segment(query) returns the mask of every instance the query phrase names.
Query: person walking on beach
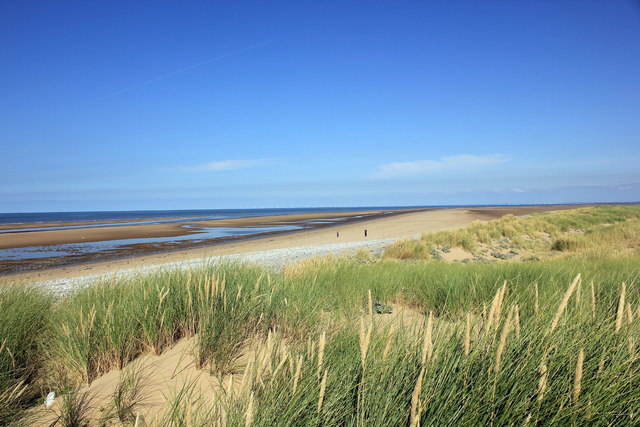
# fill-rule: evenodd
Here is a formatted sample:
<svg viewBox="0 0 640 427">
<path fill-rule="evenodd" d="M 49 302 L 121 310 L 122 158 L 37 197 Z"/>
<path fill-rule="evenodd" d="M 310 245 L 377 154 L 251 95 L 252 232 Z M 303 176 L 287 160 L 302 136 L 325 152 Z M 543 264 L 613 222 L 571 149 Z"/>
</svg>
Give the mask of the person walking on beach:
<svg viewBox="0 0 640 427">
<path fill-rule="evenodd" d="M 364 232 L 364 236 L 367 237 L 368 231 L 367 233 L 367 229 L 365 229 Z"/>
<path fill-rule="evenodd" d="M 339 238 L 339 231 L 336 232 L 336 237 Z"/>
</svg>

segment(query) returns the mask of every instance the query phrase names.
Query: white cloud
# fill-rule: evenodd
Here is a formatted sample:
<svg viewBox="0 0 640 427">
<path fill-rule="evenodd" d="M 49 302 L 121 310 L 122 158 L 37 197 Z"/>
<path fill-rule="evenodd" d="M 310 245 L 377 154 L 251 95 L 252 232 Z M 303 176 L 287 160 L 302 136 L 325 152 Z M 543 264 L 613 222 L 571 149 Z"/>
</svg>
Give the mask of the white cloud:
<svg viewBox="0 0 640 427">
<path fill-rule="evenodd" d="M 481 156 L 466 154 L 444 157 L 439 160 L 420 160 L 404 162 L 395 162 L 384 164 L 379 167 L 379 172 L 373 177 L 378 178 L 386 178 L 425 174 L 423 173 L 457 170 L 506 162 L 509 158 L 500 154 Z"/>
<path fill-rule="evenodd" d="M 240 160 L 231 160 L 213 161 L 203 164 L 181 168 L 184 170 L 193 172 L 206 171 L 212 171 L 216 172 L 250 168 L 268 163 L 272 160 L 269 159 L 244 159 Z"/>
</svg>

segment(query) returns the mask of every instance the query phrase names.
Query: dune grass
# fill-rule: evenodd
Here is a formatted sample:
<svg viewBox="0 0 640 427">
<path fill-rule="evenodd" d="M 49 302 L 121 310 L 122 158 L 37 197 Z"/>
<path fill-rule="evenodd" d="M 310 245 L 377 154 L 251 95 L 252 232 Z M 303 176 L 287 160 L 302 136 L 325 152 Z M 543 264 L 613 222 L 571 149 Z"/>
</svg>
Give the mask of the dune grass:
<svg viewBox="0 0 640 427">
<path fill-rule="evenodd" d="M 404 240 L 396 242 L 385 249 L 384 256 L 388 258 L 405 260 L 409 259 L 428 260 L 432 258 L 431 251 L 434 247 L 459 247 L 473 253 L 481 245 L 487 245 L 505 242 L 520 249 L 543 251 L 553 250 L 566 252 L 591 251 L 620 251 L 634 246 L 640 235 L 640 206 L 598 206 L 547 213 L 536 213 L 522 217 L 506 215 L 497 220 L 483 222 L 477 221 L 464 228 L 423 234 L 420 240 Z"/>
<path fill-rule="evenodd" d="M 529 218 L 504 218 L 484 231 L 491 236 L 514 227 L 516 234 L 541 232 L 558 239 L 572 232 L 590 250 L 547 261 L 480 264 L 401 262 L 395 259 L 372 260 L 369 256 L 316 258 L 286 269 L 280 275 L 245 266 L 212 266 L 186 271 L 164 271 L 123 280 L 106 280 L 58 300 L 39 288 L 9 288 L 0 290 L 0 424 L 18 420 L 29 406 L 52 390 L 65 396 L 62 402 L 67 415 L 59 420 L 86 419 L 86 398 L 73 391 L 112 369 L 122 369 L 144 353 L 160 354 L 181 338 L 197 335 L 196 364 L 224 381 L 230 374 L 239 375 L 237 362 L 251 339 L 265 341 L 256 362 L 243 367 L 242 386 L 224 388 L 213 403 L 194 394 L 187 384 L 169 397 L 166 412 L 147 422 L 153 425 L 332 425 L 573 424 L 634 425 L 640 412 L 640 256 L 625 249 L 640 240 L 636 231 L 637 210 L 604 208 L 604 212 L 580 210 Z M 134 408 L 142 398 L 138 393 L 134 370 L 115 392 L 109 418 L 134 424 Z M 409 308 L 423 315 L 413 326 L 384 321 L 389 315 L 373 313 L 375 302 Z M 452 244 L 452 240 L 435 240 L 432 245 Z M 535 225 L 518 225 L 520 221 L 534 221 Z M 603 250 L 615 246 L 626 250 Z"/>
</svg>

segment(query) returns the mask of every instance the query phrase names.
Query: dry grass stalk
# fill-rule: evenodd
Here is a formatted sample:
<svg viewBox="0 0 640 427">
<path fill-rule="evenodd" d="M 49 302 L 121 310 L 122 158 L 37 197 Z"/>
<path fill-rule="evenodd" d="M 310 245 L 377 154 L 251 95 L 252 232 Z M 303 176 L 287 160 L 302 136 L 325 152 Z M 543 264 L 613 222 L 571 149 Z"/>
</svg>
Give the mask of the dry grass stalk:
<svg viewBox="0 0 640 427">
<path fill-rule="evenodd" d="M 324 353 L 326 341 L 326 333 L 324 330 L 321 335 L 320 335 L 318 348 L 319 348 L 318 354 L 317 367 L 317 377 L 320 378 L 321 371 L 323 363 Z"/>
<path fill-rule="evenodd" d="M 383 363 L 387 358 L 389 354 L 395 333 L 395 324 L 392 324 L 392 325 L 388 333 L 388 335 L 384 350 L 383 351 L 383 358 L 382 356 Z"/>
<path fill-rule="evenodd" d="M 502 302 L 506 288 L 506 282 L 505 280 L 503 287 L 500 288 L 496 293 L 490 307 L 487 319 L 487 323 L 486 330 L 489 331 L 495 322 L 497 325 L 499 321 Z"/>
<path fill-rule="evenodd" d="M 498 290 L 494 297 L 490 306 L 488 314 L 487 313 L 486 331 L 489 331 L 491 328 L 494 320 L 496 307 L 497 307 L 497 302 L 499 298 L 500 290 Z"/>
<path fill-rule="evenodd" d="M 584 354 L 584 349 L 581 348 L 578 355 L 574 380 L 573 396 L 573 400 L 574 404 L 578 402 L 581 390 L 581 384 L 583 372 Z"/>
<path fill-rule="evenodd" d="M 254 418 L 254 393 L 252 392 L 250 396 L 249 402 L 246 410 L 245 419 L 245 427 L 248 427 L 252 425 Z"/>
<path fill-rule="evenodd" d="M 514 324 L 516 336 L 518 338 L 520 338 L 521 330 L 520 323 L 519 306 L 517 303 L 515 307 L 514 318 Z"/>
<path fill-rule="evenodd" d="M 241 394 L 244 392 L 245 388 L 250 389 L 251 389 L 252 378 L 250 378 L 253 374 L 253 361 L 249 360 L 245 367 L 245 369 L 243 373 L 241 383 L 239 389 L 239 393 Z"/>
<path fill-rule="evenodd" d="M 370 341 L 372 330 L 372 325 L 370 322 L 365 329 L 364 321 L 361 317 L 360 322 L 360 326 L 359 335 L 361 355 L 362 366 L 364 370 L 366 362 L 366 358 Z"/>
<path fill-rule="evenodd" d="M 423 366 L 431 359 L 433 352 L 433 345 L 432 341 L 433 329 L 433 312 L 430 312 L 428 317 L 426 331 L 423 344 L 422 355 L 421 361 Z"/>
<path fill-rule="evenodd" d="M 615 324 L 615 331 L 617 332 L 621 329 L 623 321 L 625 307 L 626 285 L 623 281 L 621 288 L 621 291 L 619 300 L 618 307 Z"/>
<path fill-rule="evenodd" d="M 575 305 L 576 309 L 579 309 L 581 301 L 581 296 L 582 292 L 581 291 L 581 281 L 579 281 L 576 288 L 576 292 Z"/>
<path fill-rule="evenodd" d="M 318 404 L 317 409 L 317 413 L 320 413 L 322 408 L 323 403 L 325 394 L 326 386 L 328 371 L 329 370 L 325 369 L 322 379 L 320 383 L 320 388 Z"/>
<path fill-rule="evenodd" d="M 630 303 L 627 303 L 627 320 L 630 325 L 632 323 L 634 318 L 632 309 Z"/>
<path fill-rule="evenodd" d="M 592 313 L 592 319 L 595 320 L 596 316 L 596 303 L 595 292 L 594 283 L 592 280 L 590 283 L 591 293 Z"/>
<path fill-rule="evenodd" d="M 535 284 L 535 296 L 534 309 L 534 313 L 536 313 L 537 314 L 539 310 L 539 287 L 537 281 Z"/>
<path fill-rule="evenodd" d="M 538 386 L 538 396 L 537 400 L 542 401 L 547 387 L 548 379 L 548 372 L 547 359 L 554 347 L 548 348 L 544 354 L 541 360 L 539 371 L 540 375 Z"/>
<path fill-rule="evenodd" d="M 420 419 L 419 406 L 423 379 L 425 372 L 425 367 L 423 366 L 421 370 L 415 385 L 411 400 L 410 425 L 411 427 L 415 427 L 419 426 Z"/>
<path fill-rule="evenodd" d="M 229 376 L 226 393 L 228 396 L 232 396 L 233 390 L 234 381 L 234 377 L 233 373 L 229 375 Z"/>
<path fill-rule="evenodd" d="M 300 376 L 302 363 L 303 361 L 303 357 L 301 354 L 298 358 L 294 377 L 293 386 L 293 393 L 295 394 Z"/>
<path fill-rule="evenodd" d="M 498 304 L 496 308 L 495 316 L 495 320 L 496 328 L 497 328 L 501 318 L 502 308 L 506 291 L 507 283 L 507 281 L 505 280 L 499 294 Z"/>
<path fill-rule="evenodd" d="M 256 283 L 254 289 L 254 294 L 258 294 L 260 289 L 260 284 L 264 276 L 264 272 L 261 272 L 261 273 L 256 281 Z"/>
<path fill-rule="evenodd" d="M 569 300 L 574 292 L 578 284 L 581 280 L 581 276 L 579 273 L 574 279 L 571 284 L 568 288 L 564 295 L 563 299 L 556 313 L 551 325 L 550 332 L 551 333 L 558 327 L 558 323 L 568 304 Z"/>
<path fill-rule="evenodd" d="M 499 344 L 496 355 L 495 371 L 499 372 L 500 368 L 501 360 L 505 345 L 506 345 L 506 339 L 508 335 L 513 317 L 515 309 L 513 306 L 509 312 L 508 316 L 501 333 Z"/>
<path fill-rule="evenodd" d="M 597 376 L 599 376 L 604 370 L 606 359 L 606 349 L 605 349 L 602 354 L 601 358 L 598 365 Z"/>
<path fill-rule="evenodd" d="M 290 353 L 286 352 L 281 356 L 281 359 L 272 374 L 271 381 L 272 384 L 277 375 L 289 359 L 289 354 Z"/>
<path fill-rule="evenodd" d="M 544 359 L 540 366 L 539 370 L 540 376 L 538 386 L 538 396 L 537 400 L 542 401 L 544 397 L 544 394 L 546 390 L 548 378 L 548 368 L 546 362 Z"/>
<path fill-rule="evenodd" d="M 467 313 L 466 320 L 465 332 L 464 345 L 464 350 L 465 356 L 468 356 L 470 352 L 470 336 L 471 322 L 470 313 Z"/>
<path fill-rule="evenodd" d="M 373 302 L 371 290 L 369 288 L 368 293 L 368 312 L 370 319 L 370 321 L 373 321 Z"/>
</svg>

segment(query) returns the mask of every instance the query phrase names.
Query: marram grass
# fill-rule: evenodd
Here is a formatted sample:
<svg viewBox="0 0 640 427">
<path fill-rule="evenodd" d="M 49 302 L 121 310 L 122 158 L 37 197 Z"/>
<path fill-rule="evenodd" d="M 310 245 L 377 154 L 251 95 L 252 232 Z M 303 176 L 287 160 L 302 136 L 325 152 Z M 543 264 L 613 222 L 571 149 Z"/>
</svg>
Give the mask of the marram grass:
<svg viewBox="0 0 640 427">
<path fill-rule="evenodd" d="M 190 271 L 167 271 L 120 281 L 108 280 L 59 300 L 34 287 L 0 290 L 0 424 L 24 420 L 29 406 L 40 403 L 47 391 L 55 390 L 73 410 L 84 397 L 70 392 L 114 368 L 127 368 L 142 354 L 163 352 L 181 338 L 197 336 L 195 363 L 227 384 L 214 401 L 204 400 L 187 385 L 169 394 L 166 410 L 151 419 L 141 420 L 133 409 L 144 397 L 136 394 L 135 381 L 123 381 L 121 393 L 114 394 L 111 418 L 140 425 L 399 425 L 636 425 L 640 411 L 640 258 L 632 253 L 605 255 L 594 252 L 587 256 L 578 255 L 540 262 L 488 264 L 405 263 L 392 260 L 362 262 L 364 258 L 317 260 L 275 275 L 259 269 L 236 266 L 212 266 Z M 581 238 L 603 242 L 602 223 L 611 229 L 634 222 L 633 209 L 596 211 L 571 216 L 568 211 L 550 220 L 534 219 L 527 230 L 511 217 L 483 231 L 491 239 L 497 232 L 517 237 L 523 232 L 563 233 L 568 230 L 587 230 Z M 375 301 L 418 312 L 413 325 L 389 321 L 393 315 L 373 313 Z M 241 368 L 236 363 L 252 339 L 266 343 L 256 360 Z M 69 411 L 67 419 L 89 417 L 82 411 Z M 637 236 L 628 229 L 623 247 Z M 88 420 L 93 425 L 101 425 L 98 418 Z"/>
</svg>

